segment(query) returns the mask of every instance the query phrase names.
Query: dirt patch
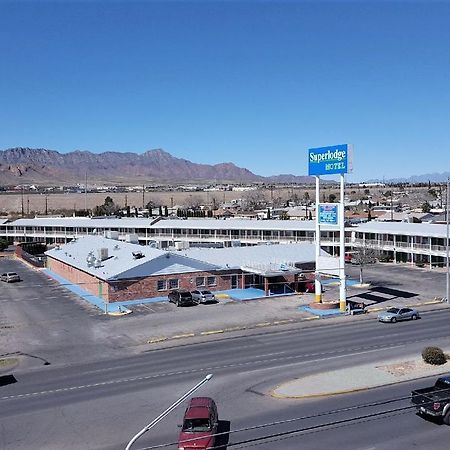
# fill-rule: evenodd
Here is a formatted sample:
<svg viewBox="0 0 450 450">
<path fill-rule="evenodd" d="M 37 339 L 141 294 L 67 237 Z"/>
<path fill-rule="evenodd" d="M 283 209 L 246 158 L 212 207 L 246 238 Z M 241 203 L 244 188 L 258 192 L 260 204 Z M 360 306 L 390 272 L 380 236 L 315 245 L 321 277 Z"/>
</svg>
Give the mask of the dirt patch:
<svg viewBox="0 0 450 450">
<path fill-rule="evenodd" d="M 400 377 L 418 372 L 420 373 L 429 370 L 430 372 L 434 371 L 438 367 L 447 367 L 450 365 L 447 363 L 440 366 L 432 365 L 425 363 L 421 358 L 416 360 L 412 360 L 396 363 L 379 366 L 376 366 L 377 369 L 384 371 L 394 376 Z"/>
</svg>

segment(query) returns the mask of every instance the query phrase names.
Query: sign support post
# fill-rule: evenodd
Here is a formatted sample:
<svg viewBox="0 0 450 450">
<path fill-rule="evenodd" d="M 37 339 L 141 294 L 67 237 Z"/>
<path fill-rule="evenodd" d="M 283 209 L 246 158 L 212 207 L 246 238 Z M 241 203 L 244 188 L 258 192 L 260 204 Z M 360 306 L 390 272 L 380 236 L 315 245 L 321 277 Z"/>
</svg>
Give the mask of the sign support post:
<svg viewBox="0 0 450 450">
<path fill-rule="evenodd" d="M 346 286 L 345 263 L 345 207 L 344 203 L 345 183 L 345 173 L 352 172 L 352 161 L 353 147 L 349 144 L 342 144 L 338 145 L 309 149 L 308 160 L 308 175 L 316 177 L 316 215 L 315 238 L 316 245 L 315 250 L 316 263 L 315 272 L 315 301 L 320 303 L 322 300 L 322 292 L 320 278 L 321 270 L 325 272 L 331 269 L 320 267 L 320 224 L 325 224 L 334 227 L 339 228 L 340 241 L 339 242 L 339 255 L 338 272 L 340 281 L 339 300 L 340 310 L 345 312 L 346 306 Z M 340 205 L 329 203 L 320 204 L 320 175 L 335 175 L 340 174 Z"/>
<path fill-rule="evenodd" d="M 322 299 L 322 289 L 320 277 L 320 273 L 318 269 L 318 264 L 320 253 L 320 232 L 319 211 L 320 191 L 319 193 L 320 185 L 320 177 L 316 175 L 316 210 L 315 214 L 316 218 L 315 231 L 315 257 L 316 261 L 315 268 L 315 303 L 321 303 Z"/>
<path fill-rule="evenodd" d="M 344 174 L 340 174 L 340 196 L 339 221 L 340 245 L 339 264 L 340 286 L 340 308 L 341 312 L 345 312 L 346 308 L 346 286 L 345 263 L 345 222 L 344 199 L 344 184 L 345 186 Z"/>
</svg>

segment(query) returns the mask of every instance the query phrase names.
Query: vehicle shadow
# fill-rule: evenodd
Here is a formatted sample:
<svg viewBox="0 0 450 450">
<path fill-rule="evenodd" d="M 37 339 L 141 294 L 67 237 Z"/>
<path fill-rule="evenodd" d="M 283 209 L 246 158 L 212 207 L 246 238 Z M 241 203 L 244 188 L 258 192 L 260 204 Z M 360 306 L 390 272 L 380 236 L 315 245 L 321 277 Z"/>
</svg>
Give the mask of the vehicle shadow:
<svg viewBox="0 0 450 450">
<path fill-rule="evenodd" d="M 226 450 L 229 442 L 229 436 L 230 426 L 231 422 L 226 420 L 219 420 L 217 432 L 219 435 L 215 443 L 214 450 Z"/>
<path fill-rule="evenodd" d="M 422 414 L 418 412 L 416 412 L 416 416 L 417 416 L 426 421 L 437 425 L 443 425 L 442 417 L 436 417 L 425 414 Z"/>
<path fill-rule="evenodd" d="M 11 374 L 7 375 L 0 376 L 0 386 L 3 386 L 16 383 L 17 381 L 17 379 Z"/>
</svg>

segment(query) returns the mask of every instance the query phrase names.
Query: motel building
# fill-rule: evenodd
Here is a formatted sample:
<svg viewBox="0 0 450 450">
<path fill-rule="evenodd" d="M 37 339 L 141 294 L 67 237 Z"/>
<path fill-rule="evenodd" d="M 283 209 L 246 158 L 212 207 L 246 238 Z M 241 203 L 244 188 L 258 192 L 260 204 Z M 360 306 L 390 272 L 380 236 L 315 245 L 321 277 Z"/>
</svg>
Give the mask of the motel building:
<svg viewBox="0 0 450 450">
<path fill-rule="evenodd" d="M 179 251 L 168 251 L 96 235 L 75 237 L 66 244 L 58 244 L 46 253 L 49 275 L 69 282 L 108 303 L 166 297 L 170 290 L 175 289 L 191 290 L 198 289 L 207 289 L 213 291 L 226 291 L 232 289 L 246 289 L 250 287 L 261 291 L 261 296 L 297 293 L 308 279 L 303 272 L 314 267 L 315 245 L 307 242 L 284 245 L 268 245 L 222 248 L 192 248 Z"/>
<path fill-rule="evenodd" d="M 14 243 L 33 242 L 41 242 L 48 245 L 65 244 L 76 238 L 87 236 L 102 236 L 129 243 L 140 244 L 146 247 L 156 247 L 161 250 L 181 251 L 194 247 L 243 247 L 271 243 L 286 244 L 315 242 L 315 221 L 228 219 L 224 220 L 212 219 L 180 219 L 154 220 L 143 218 L 48 218 L 20 219 L 13 221 L 3 221 L 0 225 L 0 236 Z M 346 249 L 350 250 L 369 246 L 399 263 L 420 264 L 430 268 L 445 265 L 446 251 L 446 224 L 391 222 L 382 222 L 372 221 L 345 228 Z M 339 230 L 332 226 L 321 226 L 321 248 L 334 257 L 339 254 Z"/>
</svg>

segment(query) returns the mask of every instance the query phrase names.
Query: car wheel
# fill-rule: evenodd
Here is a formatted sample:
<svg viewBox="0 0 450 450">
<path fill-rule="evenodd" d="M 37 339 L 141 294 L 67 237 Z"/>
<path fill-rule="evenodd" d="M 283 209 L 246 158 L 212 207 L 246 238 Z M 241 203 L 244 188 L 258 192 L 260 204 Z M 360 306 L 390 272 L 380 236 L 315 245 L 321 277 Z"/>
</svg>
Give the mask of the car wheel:
<svg viewBox="0 0 450 450">
<path fill-rule="evenodd" d="M 417 320 L 417 315 L 415 314 L 414 313 L 411 317 L 412 320 Z"/>
<path fill-rule="evenodd" d="M 450 425 L 450 409 L 443 417 L 443 423 L 447 425 Z"/>
<path fill-rule="evenodd" d="M 394 317 L 392 318 L 391 319 L 391 323 L 396 323 L 397 321 L 398 320 Z"/>
</svg>

